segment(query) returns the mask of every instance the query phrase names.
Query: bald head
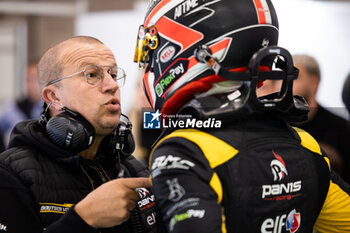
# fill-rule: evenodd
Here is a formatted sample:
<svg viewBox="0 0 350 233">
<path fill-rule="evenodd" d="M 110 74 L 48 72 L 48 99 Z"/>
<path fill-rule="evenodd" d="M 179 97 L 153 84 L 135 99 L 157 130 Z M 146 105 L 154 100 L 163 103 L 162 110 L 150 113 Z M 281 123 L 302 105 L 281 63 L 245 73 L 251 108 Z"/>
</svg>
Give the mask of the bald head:
<svg viewBox="0 0 350 233">
<path fill-rule="evenodd" d="M 46 51 L 40 60 L 38 66 L 38 72 L 37 79 L 39 87 L 40 93 L 41 93 L 44 87 L 51 81 L 56 79 L 60 77 L 65 63 L 62 58 L 64 58 L 70 51 L 65 48 L 73 44 L 95 44 L 104 45 L 101 41 L 93 37 L 85 36 L 77 36 L 66 40 L 59 43 L 55 45 Z"/>
</svg>

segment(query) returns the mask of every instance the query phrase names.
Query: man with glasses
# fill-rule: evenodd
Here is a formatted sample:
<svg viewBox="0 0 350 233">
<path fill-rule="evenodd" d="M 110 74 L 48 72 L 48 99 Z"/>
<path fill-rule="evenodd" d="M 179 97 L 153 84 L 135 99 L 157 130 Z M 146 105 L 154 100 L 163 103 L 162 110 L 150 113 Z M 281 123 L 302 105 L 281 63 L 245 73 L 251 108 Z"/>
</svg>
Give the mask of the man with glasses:
<svg viewBox="0 0 350 233">
<path fill-rule="evenodd" d="M 124 83 L 126 76 L 124 70 L 118 67 L 112 51 L 94 37 L 72 37 L 52 47 L 42 57 L 38 66 L 38 82 L 42 98 L 45 102 L 40 119 L 25 121 L 17 124 L 12 134 L 9 149 L 0 155 L 0 231 L 15 232 L 134 232 L 156 232 L 154 197 L 148 188 L 150 187 L 147 170 L 130 155 L 133 150 L 131 128 L 128 123 L 121 124 L 120 88 Z"/>
</svg>

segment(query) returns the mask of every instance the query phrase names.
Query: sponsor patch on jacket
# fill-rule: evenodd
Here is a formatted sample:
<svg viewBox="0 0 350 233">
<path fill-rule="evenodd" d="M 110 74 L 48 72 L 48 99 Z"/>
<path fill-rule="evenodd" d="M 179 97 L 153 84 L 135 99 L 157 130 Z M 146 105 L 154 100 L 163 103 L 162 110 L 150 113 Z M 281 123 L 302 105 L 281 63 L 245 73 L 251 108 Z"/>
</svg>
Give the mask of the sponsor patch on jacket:
<svg viewBox="0 0 350 233">
<path fill-rule="evenodd" d="M 149 189 L 143 188 L 138 188 L 135 190 L 139 193 L 140 199 L 137 203 L 138 205 L 138 213 L 141 221 L 141 225 L 140 227 L 144 228 L 145 231 L 141 231 L 144 232 L 155 232 L 156 230 L 156 216 L 155 201 L 155 197 Z"/>
<path fill-rule="evenodd" d="M 278 233 L 285 232 L 285 230 L 291 232 L 289 233 L 293 233 L 297 232 L 300 226 L 301 222 L 301 214 L 295 209 L 293 209 L 293 210 L 289 212 L 289 214 L 278 215 L 274 217 L 265 219 L 261 226 L 260 232 L 263 233 Z"/>
<path fill-rule="evenodd" d="M 205 214 L 205 210 L 203 209 L 199 210 L 195 209 L 188 209 L 186 212 L 174 215 L 174 217 L 170 220 L 169 227 L 169 228 L 171 232 L 174 228 L 175 224 L 176 224 L 185 220 L 193 218 L 197 218 L 201 219 L 203 218 Z"/>
<path fill-rule="evenodd" d="M 169 169 L 176 169 L 189 170 L 190 168 L 195 166 L 196 165 L 192 162 L 188 160 L 183 159 L 183 158 L 171 155 L 164 155 L 155 159 L 153 163 L 151 168 L 152 170 L 152 177 L 154 178 L 160 174 L 161 174 L 162 170 Z"/>
<path fill-rule="evenodd" d="M 288 170 L 287 172 L 286 164 L 283 159 L 281 155 L 279 155 L 272 150 L 272 154 L 274 155 L 274 159 L 270 163 L 271 170 L 273 177 L 273 181 L 278 183 L 274 184 L 270 184 L 262 185 L 262 197 L 264 200 L 275 201 L 290 200 L 301 195 L 300 192 L 302 188 L 302 181 L 298 180 L 293 182 L 283 183 L 279 183 L 285 179 L 288 175 Z"/>
<path fill-rule="evenodd" d="M 183 200 L 173 205 L 166 213 L 166 214 L 167 217 L 171 216 L 176 212 L 182 211 L 183 209 L 191 207 L 198 206 L 200 201 L 200 198 L 190 198 Z"/>
<path fill-rule="evenodd" d="M 65 214 L 69 209 L 69 208 L 73 206 L 73 204 L 66 203 L 62 204 L 54 203 L 39 203 L 40 207 L 40 213 L 54 213 Z"/>
</svg>

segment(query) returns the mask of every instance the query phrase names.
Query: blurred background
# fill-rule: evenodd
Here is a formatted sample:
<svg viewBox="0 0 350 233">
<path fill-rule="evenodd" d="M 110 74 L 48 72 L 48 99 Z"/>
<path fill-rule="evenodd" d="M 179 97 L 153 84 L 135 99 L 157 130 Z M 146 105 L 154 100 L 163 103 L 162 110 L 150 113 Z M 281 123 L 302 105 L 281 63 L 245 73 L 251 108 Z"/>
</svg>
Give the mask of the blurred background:
<svg viewBox="0 0 350 233">
<path fill-rule="evenodd" d="M 137 85 L 141 74 L 138 70 L 137 65 L 132 63 L 138 27 L 143 21 L 144 16 L 149 0 L 16 0 L 0 0 L 0 113 L 4 104 L 10 100 L 26 95 L 26 81 L 27 65 L 37 62 L 40 57 L 47 48 L 60 41 L 75 35 L 88 35 L 96 37 L 105 43 L 114 52 L 118 64 L 127 71 L 127 82 L 122 91 L 122 107 L 125 114 L 129 113 L 135 100 L 134 93 L 138 90 Z M 288 49 L 292 54 L 299 53 L 306 53 L 316 58 L 320 64 L 322 77 L 317 97 L 318 101 L 324 106 L 348 119 L 341 97 L 341 92 L 344 80 L 350 71 L 350 1 L 320 0 L 272 0 L 278 13 L 280 26 L 280 36 L 279 45 Z"/>
</svg>

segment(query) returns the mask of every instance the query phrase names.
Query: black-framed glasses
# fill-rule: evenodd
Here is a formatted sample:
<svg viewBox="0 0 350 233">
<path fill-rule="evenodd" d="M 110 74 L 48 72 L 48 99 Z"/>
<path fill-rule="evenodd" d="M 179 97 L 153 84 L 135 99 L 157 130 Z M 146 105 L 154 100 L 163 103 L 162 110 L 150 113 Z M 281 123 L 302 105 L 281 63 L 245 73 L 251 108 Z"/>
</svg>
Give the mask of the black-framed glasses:
<svg viewBox="0 0 350 233">
<path fill-rule="evenodd" d="M 121 87 L 125 84 L 126 74 L 124 70 L 120 67 L 116 66 L 106 66 L 92 65 L 88 65 L 82 70 L 67 76 L 59 78 L 55 80 L 50 81 L 46 86 L 48 86 L 58 82 L 65 79 L 73 77 L 81 73 L 83 73 L 85 78 L 85 81 L 89 84 L 95 86 L 99 84 L 103 80 L 104 76 L 104 70 L 107 70 L 107 72 L 112 78 L 115 82 L 117 82 L 119 87 Z"/>
</svg>

